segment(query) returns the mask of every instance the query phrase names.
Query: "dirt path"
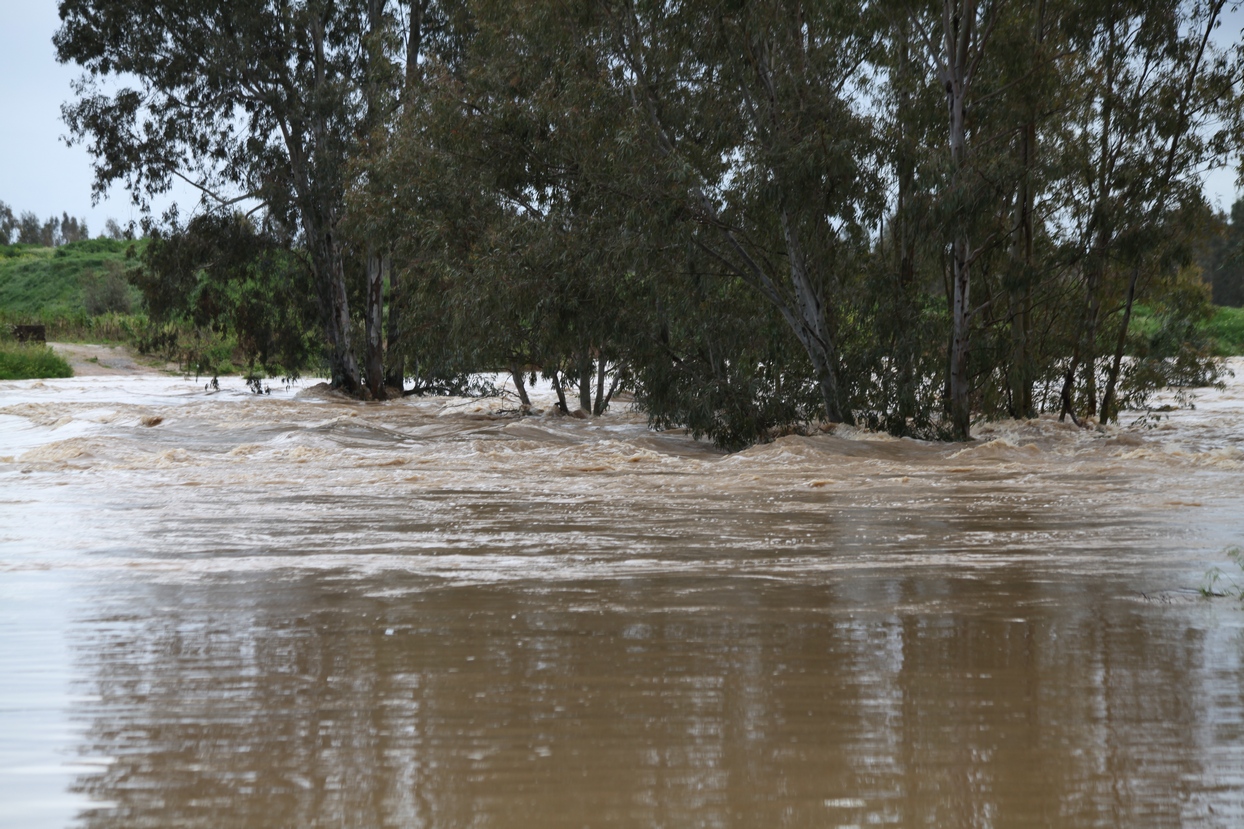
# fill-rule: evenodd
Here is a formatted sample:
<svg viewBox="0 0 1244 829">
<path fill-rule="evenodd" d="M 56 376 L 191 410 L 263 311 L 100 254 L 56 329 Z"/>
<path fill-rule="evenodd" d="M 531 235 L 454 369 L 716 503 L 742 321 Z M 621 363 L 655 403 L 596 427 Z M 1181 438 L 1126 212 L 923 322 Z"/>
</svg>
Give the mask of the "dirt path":
<svg viewBox="0 0 1244 829">
<path fill-rule="evenodd" d="M 164 371 L 176 371 L 176 365 L 135 356 L 127 347 L 90 344 L 49 342 L 48 346 L 69 362 L 75 376 L 126 375 L 135 375 L 156 373 Z"/>
</svg>

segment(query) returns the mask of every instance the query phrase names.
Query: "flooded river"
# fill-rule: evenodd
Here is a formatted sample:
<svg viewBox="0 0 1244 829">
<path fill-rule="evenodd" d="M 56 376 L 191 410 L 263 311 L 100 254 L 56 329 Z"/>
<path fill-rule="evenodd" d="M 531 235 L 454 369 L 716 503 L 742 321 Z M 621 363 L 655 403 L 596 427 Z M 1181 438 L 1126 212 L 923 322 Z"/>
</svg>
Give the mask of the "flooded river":
<svg viewBox="0 0 1244 829">
<path fill-rule="evenodd" d="M 1244 605 L 1233 599 L 1202 600 L 1195 590 L 1211 566 L 1231 573 L 1225 550 L 1244 541 L 1244 362 L 1226 391 L 1199 391 L 1196 408 L 1120 429 L 1082 431 L 1056 422 L 980 425 L 970 446 L 897 440 L 854 432 L 785 438 L 729 456 L 678 433 L 650 433 L 639 415 L 622 410 L 595 420 L 506 414 L 504 400 L 417 400 L 357 405 L 306 388 L 253 397 L 234 379 L 216 393 L 177 377 L 111 376 L 0 384 L 0 827 L 119 827 L 1236 827 L 1244 825 Z"/>
</svg>

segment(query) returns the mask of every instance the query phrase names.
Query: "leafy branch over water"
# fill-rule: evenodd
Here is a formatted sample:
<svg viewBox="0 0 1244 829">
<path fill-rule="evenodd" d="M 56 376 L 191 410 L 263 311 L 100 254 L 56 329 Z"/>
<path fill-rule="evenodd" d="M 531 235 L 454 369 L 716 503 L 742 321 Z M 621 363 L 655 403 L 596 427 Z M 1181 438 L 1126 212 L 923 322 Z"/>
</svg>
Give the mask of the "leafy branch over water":
<svg viewBox="0 0 1244 829">
<path fill-rule="evenodd" d="M 1225 574 L 1219 567 L 1214 567 L 1206 573 L 1200 592 L 1205 598 L 1228 597 L 1234 597 L 1244 601 L 1244 586 Z M 1244 572 L 1244 548 L 1234 547 L 1227 551 L 1228 557 L 1243 574 Z"/>
</svg>

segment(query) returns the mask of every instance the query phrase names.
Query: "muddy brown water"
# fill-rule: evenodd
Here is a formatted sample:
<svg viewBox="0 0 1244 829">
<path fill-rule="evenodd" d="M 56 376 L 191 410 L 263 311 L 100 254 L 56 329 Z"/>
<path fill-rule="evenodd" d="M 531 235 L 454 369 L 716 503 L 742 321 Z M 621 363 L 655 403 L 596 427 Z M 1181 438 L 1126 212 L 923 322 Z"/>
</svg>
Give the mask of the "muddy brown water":
<svg viewBox="0 0 1244 829">
<path fill-rule="evenodd" d="M 1054 422 L 983 424 L 968 447 L 897 440 L 846 430 L 721 454 L 678 433 L 652 433 L 628 411 L 591 421 L 506 415 L 500 401 L 414 400 L 365 405 L 282 388 L 256 398 L 232 380 L 218 393 L 173 377 L 134 376 L 0 383 L 0 827 L 1143 827 L 1244 825 L 1244 605 L 1195 592 L 1211 566 L 1230 574 L 1225 549 L 1244 542 L 1244 362 L 1236 381 L 1198 394 L 1195 408 L 1119 429 L 1080 431 Z"/>
</svg>

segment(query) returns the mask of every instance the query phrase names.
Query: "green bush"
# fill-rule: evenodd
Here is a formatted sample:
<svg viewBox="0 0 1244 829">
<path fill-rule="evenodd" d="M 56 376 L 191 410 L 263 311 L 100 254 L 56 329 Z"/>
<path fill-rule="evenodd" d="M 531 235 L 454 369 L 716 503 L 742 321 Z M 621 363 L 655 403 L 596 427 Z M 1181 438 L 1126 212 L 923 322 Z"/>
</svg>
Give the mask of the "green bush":
<svg viewBox="0 0 1244 829">
<path fill-rule="evenodd" d="M 1229 356 L 1244 355 L 1244 308 L 1214 306 L 1212 316 L 1195 324 L 1195 332 L 1207 337 L 1213 354 L 1217 356 Z M 1134 309 L 1130 328 L 1132 333 L 1145 341 L 1150 340 L 1158 335 L 1163 323 L 1154 309 L 1148 306 L 1137 304 Z M 1135 353 L 1134 347 L 1128 353 Z"/>
<path fill-rule="evenodd" d="M 129 314 L 132 309 L 131 287 L 126 277 L 121 263 L 114 260 L 105 262 L 102 272 L 87 271 L 80 278 L 82 289 L 83 304 L 88 315 L 94 317 L 104 314 Z"/>
<path fill-rule="evenodd" d="M 72 370 L 66 361 L 45 345 L 27 345 L 3 341 L 0 345 L 0 380 L 40 379 L 72 376 Z"/>
<path fill-rule="evenodd" d="M 1215 343 L 1215 353 L 1221 356 L 1244 355 L 1244 308 L 1224 307 L 1217 307 L 1213 316 L 1203 326 Z"/>
</svg>

